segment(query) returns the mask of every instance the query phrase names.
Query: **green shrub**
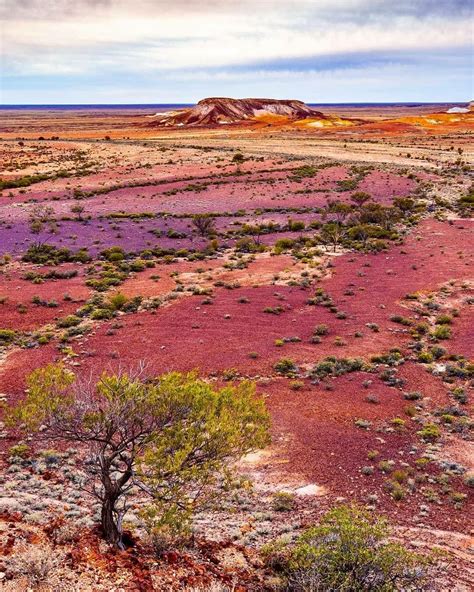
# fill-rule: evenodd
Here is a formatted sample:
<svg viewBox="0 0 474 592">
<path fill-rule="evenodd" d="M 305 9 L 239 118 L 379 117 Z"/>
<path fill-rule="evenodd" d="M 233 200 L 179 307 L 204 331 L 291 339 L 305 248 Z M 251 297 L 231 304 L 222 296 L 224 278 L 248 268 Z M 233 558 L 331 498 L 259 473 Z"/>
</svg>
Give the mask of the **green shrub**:
<svg viewBox="0 0 474 592">
<path fill-rule="evenodd" d="M 440 325 L 438 325 L 432 333 L 433 338 L 439 340 L 445 340 L 450 339 L 451 335 L 451 330 L 449 326 L 444 324 Z"/>
<path fill-rule="evenodd" d="M 448 324 L 448 325 L 452 323 L 452 316 L 447 314 L 443 314 L 436 318 L 436 319 L 435 323 L 438 325 L 444 325 Z"/>
<path fill-rule="evenodd" d="M 122 247 L 114 246 L 101 252 L 102 257 L 104 257 L 107 261 L 114 262 L 119 262 L 125 260 L 125 253 Z"/>
<path fill-rule="evenodd" d="M 11 344 L 16 339 L 17 335 L 15 331 L 10 329 L 0 329 L 0 345 L 4 345 Z"/>
<path fill-rule="evenodd" d="M 429 364 L 433 362 L 434 360 L 433 355 L 429 352 L 420 352 L 417 359 L 421 363 Z"/>
<path fill-rule="evenodd" d="M 274 369 L 280 374 L 287 376 L 294 376 L 298 372 L 298 368 L 294 361 L 288 358 L 283 358 L 274 364 Z"/>
<path fill-rule="evenodd" d="M 308 529 L 299 538 L 294 545 L 286 550 L 286 554 L 279 551 L 280 560 L 287 582 L 287 589 L 300 592 L 390 592 L 398 590 L 423 590 L 431 558 L 419 555 L 405 549 L 401 544 L 387 541 L 390 531 L 387 521 L 372 515 L 364 509 L 354 506 L 342 506 L 329 511 L 322 519 L 319 525 Z"/>
<path fill-rule="evenodd" d="M 15 445 L 14 445 L 9 448 L 9 456 L 12 457 L 25 458 L 29 456 L 30 452 L 30 447 L 25 443 L 19 443 Z"/>
<path fill-rule="evenodd" d="M 62 317 L 64 318 L 58 320 L 56 324 L 58 328 L 68 328 L 76 326 L 80 324 L 82 320 L 81 318 L 75 315 L 69 315 L 65 317 Z"/>
<path fill-rule="evenodd" d="M 435 424 L 429 423 L 424 426 L 421 430 L 417 432 L 420 437 L 424 440 L 428 442 L 434 442 L 438 440 L 441 436 L 441 431 L 439 427 Z"/>
<path fill-rule="evenodd" d="M 338 358 L 331 356 L 329 356 L 314 366 L 311 372 L 312 376 L 319 378 L 325 378 L 329 376 L 339 376 L 348 373 L 365 369 L 365 365 L 363 360 L 358 358 Z"/>
<path fill-rule="evenodd" d="M 109 300 L 109 306 L 114 310 L 120 310 L 124 307 L 128 300 L 128 299 L 123 293 L 119 292 L 110 297 Z"/>
<path fill-rule="evenodd" d="M 90 316 L 91 320 L 108 320 L 112 318 L 114 313 L 113 312 L 113 311 L 107 308 L 98 308 L 94 310 L 93 310 Z"/>
<path fill-rule="evenodd" d="M 276 511 L 288 511 L 292 510 L 295 504 L 294 494 L 287 492 L 278 492 L 273 496 L 272 505 L 272 509 Z"/>
</svg>

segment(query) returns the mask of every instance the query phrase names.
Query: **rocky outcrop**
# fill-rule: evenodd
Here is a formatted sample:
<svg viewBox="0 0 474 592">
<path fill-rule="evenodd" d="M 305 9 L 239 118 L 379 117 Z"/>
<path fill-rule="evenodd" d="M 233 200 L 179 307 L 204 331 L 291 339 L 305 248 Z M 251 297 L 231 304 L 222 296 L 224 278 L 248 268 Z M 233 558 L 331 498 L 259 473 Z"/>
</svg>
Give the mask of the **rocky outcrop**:
<svg viewBox="0 0 474 592">
<path fill-rule="evenodd" d="M 161 126 L 209 126 L 254 121 L 267 116 L 278 116 L 292 121 L 310 118 L 317 118 L 326 119 L 323 114 L 313 109 L 301 101 L 295 100 L 283 100 L 250 98 L 246 99 L 220 98 L 207 98 L 200 101 L 193 107 L 188 109 L 157 114 L 154 119 L 154 124 Z"/>
</svg>

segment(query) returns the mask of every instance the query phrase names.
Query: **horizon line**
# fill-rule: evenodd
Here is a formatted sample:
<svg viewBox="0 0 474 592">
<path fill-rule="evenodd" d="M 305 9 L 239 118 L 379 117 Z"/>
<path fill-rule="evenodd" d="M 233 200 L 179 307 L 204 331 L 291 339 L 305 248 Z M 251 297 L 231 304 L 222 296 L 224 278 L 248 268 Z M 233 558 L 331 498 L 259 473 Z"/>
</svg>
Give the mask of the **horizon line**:
<svg viewBox="0 0 474 592">
<path fill-rule="evenodd" d="M 149 106 L 174 106 L 181 105 L 185 106 L 198 104 L 195 102 L 185 102 L 175 101 L 177 102 L 155 103 L 100 103 L 12 103 L 0 104 L 0 108 L 21 107 L 54 107 L 85 106 L 98 107 L 105 106 L 140 106 L 144 107 Z M 450 101 L 443 100 L 437 101 L 427 101 L 413 100 L 411 101 L 372 101 L 322 102 L 302 101 L 309 105 L 409 105 L 413 104 L 417 105 L 456 104 L 466 104 L 471 101 L 463 101 L 456 100 Z"/>
</svg>

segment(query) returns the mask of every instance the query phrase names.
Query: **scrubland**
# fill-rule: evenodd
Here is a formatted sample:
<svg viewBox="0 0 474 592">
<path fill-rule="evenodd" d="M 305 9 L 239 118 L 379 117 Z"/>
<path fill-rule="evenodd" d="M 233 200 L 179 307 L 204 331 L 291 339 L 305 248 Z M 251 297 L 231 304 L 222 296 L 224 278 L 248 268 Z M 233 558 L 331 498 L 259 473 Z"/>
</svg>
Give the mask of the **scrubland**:
<svg viewBox="0 0 474 592">
<path fill-rule="evenodd" d="M 10 113 L 0 145 L 2 164 L 0 208 L 0 391 L 6 418 L 0 427 L 0 588 L 7 590 L 350 590 L 308 575 L 303 535 L 333 508 L 340 508 L 333 523 L 347 529 L 346 509 L 355 503 L 361 532 L 382 515 L 392 526 L 390 540 L 402 543 L 407 551 L 425 554 L 439 550 L 431 565 L 423 567 L 430 581 L 364 589 L 469 590 L 472 582 L 472 505 L 474 477 L 472 438 L 473 323 L 472 116 L 426 118 L 424 113 L 362 113 L 365 123 L 342 129 L 318 129 L 292 125 L 183 130 L 153 129 L 139 112 L 107 114 Z M 99 528 L 100 503 L 81 489 L 87 452 L 81 444 L 27 434 L 7 422 L 8 409 L 25 401 L 30 374 L 53 363 L 92 383 L 104 373 L 126 372 L 141 367 L 148 378 L 194 370 L 216 390 L 251 382 L 270 415 L 269 440 L 236 462 L 230 487 L 221 486 L 218 497 L 196 511 L 186 540 L 150 533 L 143 521 L 144 492 L 134 491 L 124 522 L 126 550 L 118 550 L 104 541 Z"/>
</svg>

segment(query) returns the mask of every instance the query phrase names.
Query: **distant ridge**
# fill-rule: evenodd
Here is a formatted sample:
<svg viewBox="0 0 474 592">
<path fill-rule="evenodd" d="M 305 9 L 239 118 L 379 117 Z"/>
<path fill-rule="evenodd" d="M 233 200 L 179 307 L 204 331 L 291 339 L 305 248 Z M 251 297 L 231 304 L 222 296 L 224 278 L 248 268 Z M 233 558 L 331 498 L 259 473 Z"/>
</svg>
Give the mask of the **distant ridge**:
<svg viewBox="0 0 474 592">
<path fill-rule="evenodd" d="M 171 111 L 157 114 L 152 124 L 160 126 L 210 126 L 236 123 L 258 119 L 267 116 L 275 116 L 285 118 L 292 121 L 310 118 L 326 119 L 324 115 L 298 100 L 280 100 L 264 98 L 252 98 L 238 99 L 222 97 L 214 97 L 201 100 L 195 106 L 188 109 Z"/>
</svg>

